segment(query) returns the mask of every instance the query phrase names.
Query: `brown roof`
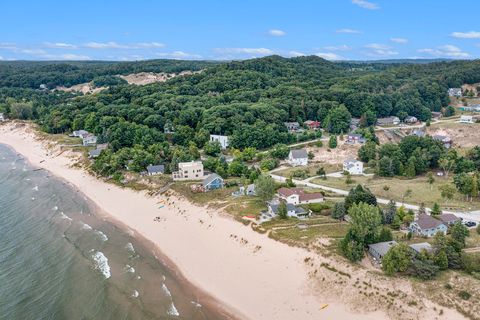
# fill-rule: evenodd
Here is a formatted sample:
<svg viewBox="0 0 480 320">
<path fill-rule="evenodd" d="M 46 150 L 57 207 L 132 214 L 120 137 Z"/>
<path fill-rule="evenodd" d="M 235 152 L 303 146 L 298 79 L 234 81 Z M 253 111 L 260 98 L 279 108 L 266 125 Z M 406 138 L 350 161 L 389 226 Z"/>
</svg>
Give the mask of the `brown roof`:
<svg viewBox="0 0 480 320">
<path fill-rule="evenodd" d="M 422 229 L 430 229 L 435 228 L 442 224 L 443 224 L 442 221 L 436 219 L 430 216 L 425 214 L 420 214 L 415 222 L 419 225 L 419 227 Z"/>
<path fill-rule="evenodd" d="M 453 214 L 441 214 L 438 218 L 445 223 L 453 223 L 460 220 L 460 218 Z"/>
<path fill-rule="evenodd" d="M 304 201 L 312 200 L 316 199 L 323 198 L 323 194 L 319 193 L 307 193 L 301 188 L 281 188 L 276 192 L 282 197 L 288 197 L 292 195 L 299 195 L 299 201 L 303 202 Z"/>
</svg>

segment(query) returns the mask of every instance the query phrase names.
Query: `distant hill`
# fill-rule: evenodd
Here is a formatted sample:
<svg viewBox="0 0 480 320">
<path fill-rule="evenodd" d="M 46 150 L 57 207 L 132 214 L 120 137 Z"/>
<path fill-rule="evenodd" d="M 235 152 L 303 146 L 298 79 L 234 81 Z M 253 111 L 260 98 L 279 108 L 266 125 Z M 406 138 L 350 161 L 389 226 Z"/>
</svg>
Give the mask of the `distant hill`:
<svg viewBox="0 0 480 320">
<path fill-rule="evenodd" d="M 70 87 L 74 85 L 95 81 L 96 78 L 104 76 L 121 75 L 144 72 L 165 73 L 179 73 L 183 71 L 197 71 L 220 63 L 219 62 L 207 61 L 189 61 L 160 59 L 158 60 L 150 60 L 131 62 L 99 61 L 0 61 L 0 87 L 12 87 L 37 89 L 41 84 L 45 84 L 47 88 L 52 89 L 58 86 Z"/>
</svg>

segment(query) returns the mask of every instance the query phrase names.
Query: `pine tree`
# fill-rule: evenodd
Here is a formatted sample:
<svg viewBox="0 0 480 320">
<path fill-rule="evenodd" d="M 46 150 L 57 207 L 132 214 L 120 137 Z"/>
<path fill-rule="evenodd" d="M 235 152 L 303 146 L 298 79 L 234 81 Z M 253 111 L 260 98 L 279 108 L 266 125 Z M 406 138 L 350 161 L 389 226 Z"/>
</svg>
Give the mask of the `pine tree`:
<svg viewBox="0 0 480 320">
<path fill-rule="evenodd" d="M 446 270 L 448 267 L 448 258 L 444 250 L 441 250 L 435 257 L 435 264 L 442 270 Z"/>
<path fill-rule="evenodd" d="M 442 212 L 438 203 L 435 202 L 431 210 L 431 215 L 438 215 L 442 214 Z"/>
</svg>

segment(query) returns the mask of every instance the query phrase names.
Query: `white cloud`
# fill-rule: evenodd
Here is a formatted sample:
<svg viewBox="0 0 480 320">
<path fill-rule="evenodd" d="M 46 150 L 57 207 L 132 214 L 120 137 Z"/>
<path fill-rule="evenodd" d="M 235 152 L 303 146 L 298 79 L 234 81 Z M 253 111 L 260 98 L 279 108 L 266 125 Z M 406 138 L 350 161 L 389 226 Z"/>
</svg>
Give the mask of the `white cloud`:
<svg viewBox="0 0 480 320">
<path fill-rule="evenodd" d="M 362 32 L 358 30 L 354 29 L 344 28 L 342 29 L 340 29 L 336 30 L 336 33 L 351 34 L 361 34 Z"/>
<path fill-rule="evenodd" d="M 76 49 L 77 47 L 76 45 L 72 44 L 59 42 L 53 43 L 49 42 L 45 42 L 44 45 L 49 48 L 53 48 L 68 49 Z"/>
<path fill-rule="evenodd" d="M 408 43 L 408 39 L 404 38 L 391 38 L 390 41 L 401 44 L 405 44 Z"/>
<path fill-rule="evenodd" d="M 337 46 L 327 46 L 323 48 L 327 50 L 330 51 L 347 51 L 353 49 L 349 46 L 345 45 L 341 45 Z"/>
<path fill-rule="evenodd" d="M 292 50 L 294 51 L 289 51 L 288 54 L 289 57 L 294 57 L 305 56 L 305 54 L 301 52 L 297 51 L 296 51 Z"/>
<path fill-rule="evenodd" d="M 1 56 L 0 56 L 0 60 L 3 60 L 1 61 L 6 60 Z"/>
<path fill-rule="evenodd" d="M 445 45 L 435 48 L 431 48 L 419 49 L 418 52 L 422 53 L 426 53 L 432 56 L 438 57 L 459 58 L 466 58 L 470 57 L 470 54 L 461 50 L 461 49 L 453 45 Z"/>
<path fill-rule="evenodd" d="M 370 56 L 384 57 L 389 56 L 398 55 L 398 52 L 393 50 L 390 46 L 384 44 L 372 43 L 373 44 L 368 44 L 364 47 L 371 50 L 366 54 Z"/>
<path fill-rule="evenodd" d="M 69 54 L 62 54 L 58 55 L 50 55 L 50 57 L 54 59 L 65 60 L 91 60 L 91 58 L 90 57 L 85 55 Z"/>
<path fill-rule="evenodd" d="M 126 47 L 122 46 L 115 42 L 107 42 L 103 43 L 99 42 L 91 42 L 84 44 L 85 47 L 93 49 L 101 49 L 124 48 Z"/>
<path fill-rule="evenodd" d="M 19 48 L 15 45 L 17 44 L 11 43 L 0 43 L 0 49 L 12 50 L 13 51 L 17 50 Z"/>
<path fill-rule="evenodd" d="M 241 54 L 260 55 L 270 55 L 274 54 L 274 51 L 270 49 L 264 48 L 216 48 L 215 51 L 220 53 L 233 54 Z"/>
<path fill-rule="evenodd" d="M 112 42 L 89 42 L 85 44 L 84 43 L 84 47 L 92 49 L 132 49 L 153 48 L 159 48 L 164 47 L 164 44 L 156 42 L 145 42 L 133 44 L 120 44 L 116 42 L 110 41 Z"/>
<path fill-rule="evenodd" d="M 376 10 L 381 8 L 375 3 L 370 2 L 363 0 L 352 0 L 352 3 L 362 8 L 370 10 Z"/>
<path fill-rule="evenodd" d="M 468 39 L 480 39 L 480 32 L 476 31 L 470 31 L 468 32 L 455 32 L 451 33 L 451 36 L 455 38 Z"/>
<path fill-rule="evenodd" d="M 328 52 L 317 52 L 319 53 L 315 53 L 315 55 L 325 59 L 328 60 L 339 60 L 343 59 L 342 57 L 334 53 Z"/>
<path fill-rule="evenodd" d="M 143 43 L 138 43 L 135 45 L 139 48 L 160 48 L 165 47 L 165 45 L 161 43 L 155 42 L 141 42 Z"/>
<path fill-rule="evenodd" d="M 268 34 L 272 36 L 277 37 L 285 36 L 286 34 L 286 32 L 282 30 L 276 29 L 270 29 L 268 32 Z"/>
<path fill-rule="evenodd" d="M 157 53 L 156 55 L 164 58 L 181 59 L 201 59 L 202 57 L 201 55 L 188 53 L 181 51 L 172 51 L 174 52 L 161 53 Z"/>
<path fill-rule="evenodd" d="M 39 56 L 47 54 L 47 52 L 45 50 L 41 49 L 21 49 L 20 52 L 24 54 L 31 55 Z"/>
</svg>

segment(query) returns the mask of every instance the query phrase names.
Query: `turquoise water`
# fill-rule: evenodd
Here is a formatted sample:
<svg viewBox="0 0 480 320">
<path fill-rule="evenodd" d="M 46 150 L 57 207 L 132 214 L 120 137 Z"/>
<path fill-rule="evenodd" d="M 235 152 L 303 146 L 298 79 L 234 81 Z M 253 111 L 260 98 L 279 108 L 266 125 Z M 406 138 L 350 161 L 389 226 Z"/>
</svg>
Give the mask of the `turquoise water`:
<svg viewBox="0 0 480 320">
<path fill-rule="evenodd" d="M 0 145 L 0 319 L 103 319 L 223 319 L 228 318 L 202 303 L 202 297 L 196 296 L 191 287 L 176 277 L 175 273 L 157 260 L 152 251 L 127 233 L 96 215 L 89 203 L 81 194 L 43 170 L 37 170 L 7 147 Z"/>
</svg>

